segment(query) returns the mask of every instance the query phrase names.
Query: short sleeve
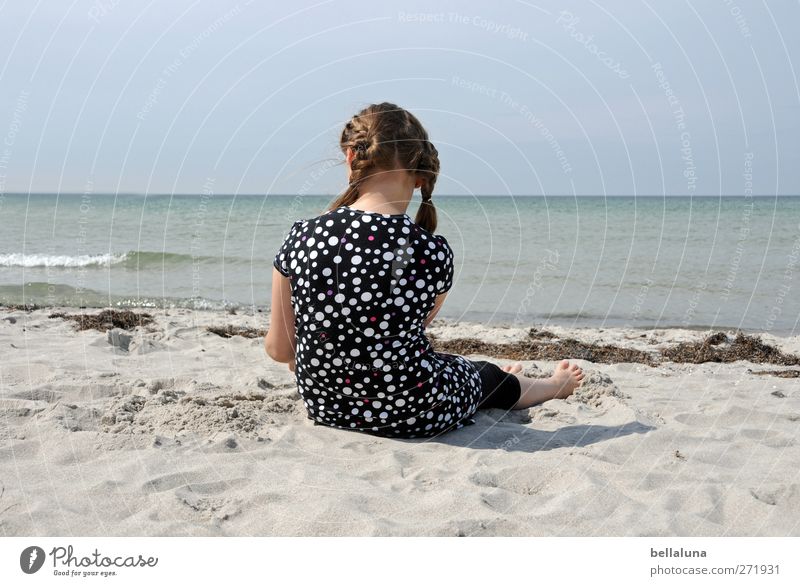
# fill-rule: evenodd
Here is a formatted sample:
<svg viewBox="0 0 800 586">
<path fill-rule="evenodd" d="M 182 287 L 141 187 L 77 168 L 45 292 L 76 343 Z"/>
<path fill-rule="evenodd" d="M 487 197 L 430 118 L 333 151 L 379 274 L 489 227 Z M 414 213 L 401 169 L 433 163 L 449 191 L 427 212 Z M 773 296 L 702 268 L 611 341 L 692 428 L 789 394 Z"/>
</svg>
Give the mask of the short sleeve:
<svg viewBox="0 0 800 586">
<path fill-rule="evenodd" d="M 439 240 L 441 247 L 440 251 L 443 255 L 442 265 L 441 269 L 440 278 L 441 279 L 437 285 L 437 294 L 441 294 L 449 291 L 453 284 L 454 272 L 454 254 L 450 246 L 445 237 L 441 235 L 437 235 L 437 239 Z"/>
<path fill-rule="evenodd" d="M 302 220 L 297 220 L 291 227 L 288 234 L 285 238 L 274 259 L 273 266 L 285 277 L 290 277 L 289 265 L 291 258 L 290 253 L 296 244 L 296 240 L 299 235 Z"/>
</svg>

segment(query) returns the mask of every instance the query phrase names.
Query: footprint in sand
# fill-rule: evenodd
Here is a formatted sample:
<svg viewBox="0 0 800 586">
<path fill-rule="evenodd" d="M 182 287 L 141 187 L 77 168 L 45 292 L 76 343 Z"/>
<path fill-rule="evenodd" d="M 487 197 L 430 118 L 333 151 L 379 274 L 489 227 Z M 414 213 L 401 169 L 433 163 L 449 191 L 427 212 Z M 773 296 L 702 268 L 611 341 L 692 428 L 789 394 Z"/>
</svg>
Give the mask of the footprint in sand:
<svg viewBox="0 0 800 586">
<path fill-rule="evenodd" d="M 531 421 L 542 421 L 546 422 L 551 421 L 557 422 L 560 424 L 573 424 L 577 422 L 577 418 L 569 414 L 557 410 L 542 406 L 540 406 L 531 408 Z"/>
<path fill-rule="evenodd" d="M 167 491 L 186 485 L 191 482 L 196 481 L 200 481 L 202 474 L 195 472 L 188 472 L 184 473 L 176 473 L 164 475 L 152 479 L 146 482 L 142 485 L 142 489 L 146 492 L 150 493 Z"/>
<path fill-rule="evenodd" d="M 35 388 L 10 395 L 10 398 L 37 401 L 42 401 L 50 403 L 54 403 L 62 399 L 63 393 L 46 388 Z"/>
</svg>

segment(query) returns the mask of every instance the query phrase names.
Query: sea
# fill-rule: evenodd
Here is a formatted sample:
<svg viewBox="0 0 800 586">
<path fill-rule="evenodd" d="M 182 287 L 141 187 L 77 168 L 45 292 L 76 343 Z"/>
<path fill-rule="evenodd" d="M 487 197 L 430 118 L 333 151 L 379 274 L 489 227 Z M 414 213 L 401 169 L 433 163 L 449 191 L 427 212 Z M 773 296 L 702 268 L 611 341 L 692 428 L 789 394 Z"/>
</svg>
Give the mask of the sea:
<svg viewBox="0 0 800 586">
<path fill-rule="evenodd" d="M 599 327 L 726 329 L 796 335 L 800 316 L 800 196 L 528 196 L 435 196 L 439 232 L 446 237 L 455 253 L 455 282 L 439 315 L 448 319 L 493 325 Z M 40 306 L 215 309 L 267 311 L 270 301 L 272 262 L 293 221 L 322 214 L 335 197 L 331 195 L 268 195 L 14 194 L 0 194 L 0 304 L 34 304 Z M 416 198 L 408 210 L 413 219 L 418 203 Z"/>
</svg>

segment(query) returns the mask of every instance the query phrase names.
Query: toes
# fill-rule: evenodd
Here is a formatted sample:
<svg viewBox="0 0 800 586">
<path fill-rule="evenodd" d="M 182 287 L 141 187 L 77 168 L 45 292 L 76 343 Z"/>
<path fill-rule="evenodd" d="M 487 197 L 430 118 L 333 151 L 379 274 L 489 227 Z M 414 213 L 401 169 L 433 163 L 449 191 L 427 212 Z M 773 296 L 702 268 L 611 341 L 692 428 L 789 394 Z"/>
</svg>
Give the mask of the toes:
<svg viewBox="0 0 800 586">
<path fill-rule="evenodd" d="M 566 359 L 564 359 L 559 362 L 558 367 L 564 369 L 568 368 L 570 365 L 568 360 Z"/>
</svg>

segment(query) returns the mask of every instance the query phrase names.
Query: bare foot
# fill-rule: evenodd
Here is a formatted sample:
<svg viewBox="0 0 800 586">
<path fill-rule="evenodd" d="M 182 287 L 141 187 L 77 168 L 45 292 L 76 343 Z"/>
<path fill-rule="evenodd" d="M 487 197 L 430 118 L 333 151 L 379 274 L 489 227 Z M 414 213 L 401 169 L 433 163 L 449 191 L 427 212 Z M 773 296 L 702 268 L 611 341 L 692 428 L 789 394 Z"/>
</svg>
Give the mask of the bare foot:
<svg viewBox="0 0 800 586">
<path fill-rule="evenodd" d="M 571 395 L 577 387 L 581 385 L 584 378 L 584 374 L 581 368 L 576 364 L 571 364 L 565 358 L 556 365 L 553 375 L 545 379 L 530 378 L 515 374 L 519 381 L 521 394 L 519 399 L 513 408 L 518 409 L 528 408 L 552 399 L 562 399 Z"/>
<path fill-rule="evenodd" d="M 549 380 L 553 382 L 557 390 L 553 398 L 561 399 L 570 396 L 574 391 L 583 382 L 584 374 L 581 368 L 576 364 L 570 364 L 568 360 L 564 359 L 559 362 Z"/>
<path fill-rule="evenodd" d="M 515 374 L 520 373 L 523 369 L 522 363 L 516 363 L 502 366 L 500 369 L 508 373 Z"/>
</svg>

